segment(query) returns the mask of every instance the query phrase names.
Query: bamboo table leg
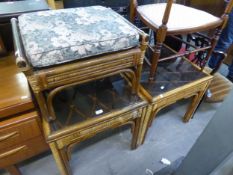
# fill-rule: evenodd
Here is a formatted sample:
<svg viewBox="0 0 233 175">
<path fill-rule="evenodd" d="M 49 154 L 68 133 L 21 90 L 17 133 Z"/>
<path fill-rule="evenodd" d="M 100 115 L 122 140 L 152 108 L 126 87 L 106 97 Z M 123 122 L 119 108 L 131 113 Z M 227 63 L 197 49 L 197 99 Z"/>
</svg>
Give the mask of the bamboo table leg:
<svg viewBox="0 0 233 175">
<path fill-rule="evenodd" d="M 9 173 L 11 175 L 21 175 L 21 173 L 17 167 L 16 165 L 12 165 L 10 166 L 9 166 L 5 168 Z"/>
<path fill-rule="evenodd" d="M 64 175 L 71 175 L 71 171 L 69 166 L 69 162 L 68 161 L 64 155 L 64 152 L 58 149 L 55 143 L 50 143 L 49 145 L 53 154 L 55 160 L 58 166 L 58 170 L 59 169 L 61 174 Z"/>
<path fill-rule="evenodd" d="M 198 92 L 198 94 L 194 96 L 191 103 L 188 107 L 187 112 L 186 112 L 184 117 L 183 118 L 183 122 L 185 122 L 185 123 L 189 121 L 191 119 L 200 103 L 205 93 L 205 91 L 202 91 Z"/>
</svg>

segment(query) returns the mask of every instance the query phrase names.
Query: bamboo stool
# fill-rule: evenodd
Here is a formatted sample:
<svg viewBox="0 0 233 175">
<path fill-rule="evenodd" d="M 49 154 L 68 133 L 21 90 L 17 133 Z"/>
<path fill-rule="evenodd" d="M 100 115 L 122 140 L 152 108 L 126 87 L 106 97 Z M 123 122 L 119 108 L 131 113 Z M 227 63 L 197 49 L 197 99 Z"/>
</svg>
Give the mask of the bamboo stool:
<svg viewBox="0 0 233 175">
<path fill-rule="evenodd" d="M 140 136 L 141 118 L 146 113 L 144 107 L 145 103 L 141 104 L 130 105 L 119 110 L 110 111 L 105 115 L 101 115 L 97 118 L 91 118 L 88 115 L 88 120 L 68 126 L 63 123 L 67 127 L 63 127 L 56 129 L 53 128 L 55 124 L 61 125 L 57 120 L 58 118 L 53 106 L 54 100 L 59 93 L 68 88 L 114 75 L 127 73 L 134 77 L 130 83 L 132 88 L 130 91 L 133 96 L 138 92 L 141 71 L 143 62 L 144 54 L 147 44 L 147 35 L 132 25 L 122 17 L 110 9 L 99 6 L 72 9 L 67 9 L 26 14 L 19 17 L 19 21 L 16 19 L 11 19 L 15 46 L 16 64 L 26 76 L 40 109 L 42 117 L 45 136 L 49 144 L 61 174 L 68 175 L 70 171 L 68 164 L 69 150 L 72 145 L 105 130 L 126 124 L 131 123 L 134 129 L 133 130 L 132 148 L 136 148 L 138 144 L 138 137 Z M 71 103 L 71 111 L 76 110 Z M 92 91 L 96 89 L 93 85 Z"/>
</svg>

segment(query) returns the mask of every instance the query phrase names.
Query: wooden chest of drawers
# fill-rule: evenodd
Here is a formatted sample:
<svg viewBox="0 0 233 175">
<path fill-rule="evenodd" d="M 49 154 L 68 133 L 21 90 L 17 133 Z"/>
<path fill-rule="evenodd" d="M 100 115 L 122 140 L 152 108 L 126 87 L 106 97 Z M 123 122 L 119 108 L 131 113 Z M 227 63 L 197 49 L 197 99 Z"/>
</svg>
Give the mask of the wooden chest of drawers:
<svg viewBox="0 0 233 175">
<path fill-rule="evenodd" d="M 0 59 L 0 125 L 0 168 L 4 168 L 9 171 L 13 175 L 21 174 L 17 168 L 16 168 L 15 164 L 19 163 L 19 162 L 38 154 L 48 149 L 48 147 L 43 136 L 41 125 L 41 121 L 39 116 L 32 101 L 27 81 L 23 74 L 18 72 L 14 62 L 13 58 L 10 57 L 6 58 Z"/>
</svg>

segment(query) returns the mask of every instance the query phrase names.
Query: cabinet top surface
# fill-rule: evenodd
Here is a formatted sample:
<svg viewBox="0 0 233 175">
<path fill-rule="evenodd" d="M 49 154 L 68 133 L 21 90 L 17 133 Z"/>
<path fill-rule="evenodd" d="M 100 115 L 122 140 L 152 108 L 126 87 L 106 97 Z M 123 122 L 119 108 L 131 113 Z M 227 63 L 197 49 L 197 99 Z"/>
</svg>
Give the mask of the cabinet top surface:
<svg viewBox="0 0 233 175">
<path fill-rule="evenodd" d="M 26 1 L 22 0 L 20 1 L 14 1 L 4 2 L 0 2 L 0 13 L 1 17 L 8 16 L 14 17 L 17 16 L 22 13 L 29 12 L 44 10 L 48 10 L 49 8 L 45 0 L 34 0 Z"/>
<path fill-rule="evenodd" d="M 31 109 L 33 105 L 28 85 L 26 78 L 23 74 L 23 73 L 19 72 L 15 64 L 15 62 L 11 55 L 9 56 L 4 58 L 0 58 L 0 118 L 1 118 Z"/>
</svg>

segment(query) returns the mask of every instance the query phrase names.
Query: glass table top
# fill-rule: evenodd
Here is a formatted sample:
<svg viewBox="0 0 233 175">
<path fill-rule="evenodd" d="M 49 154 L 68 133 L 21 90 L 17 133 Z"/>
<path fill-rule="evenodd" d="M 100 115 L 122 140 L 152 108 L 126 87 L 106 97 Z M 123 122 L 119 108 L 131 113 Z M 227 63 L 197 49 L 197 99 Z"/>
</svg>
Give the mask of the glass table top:
<svg viewBox="0 0 233 175">
<path fill-rule="evenodd" d="M 57 118 L 52 124 L 55 130 L 64 128 L 73 124 L 79 123 L 89 119 L 96 118 L 108 113 L 118 110 L 122 109 L 131 105 L 134 105 L 138 103 L 143 102 L 138 96 L 131 93 L 131 88 L 128 84 L 128 82 L 118 75 L 117 77 L 106 78 L 101 80 L 95 81 L 63 90 L 63 91 L 56 95 L 53 101 L 54 110 Z"/>
<path fill-rule="evenodd" d="M 57 119 L 51 123 L 53 127 L 54 131 L 88 120 L 93 119 L 130 106 L 134 106 L 138 104 L 146 104 L 147 102 L 142 100 L 136 95 L 132 94 L 131 89 L 127 81 L 120 76 L 116 76 L 108 78 L 87 83 L 70 88 L 65 89 L 55 96 L 53 103 L 55 114 Z M 167 61 L 161 62 L 158 65 L 155 81 L 151 83 L 148 82 L 149 71 L 149 67 L 145 64 L 143 68 L 141 80 L 141 84 L 144 89 L 154 98 L 160 95 L 175 89 L 186 85 L 197 80 L 210 76 L 203 72 L 191 63 L 185 58 L 178 58 Z M 161 52 L 168 56 L 175 53 L 163 51 Z"/>
<path fill-rule="evenodd" d="M 169 61 L 161 62 L 158 65 L 157 72 L 155 77 L 155 81 L 151 83 L 148 82 L 149 72 L 149 67 L 145 66 L 143 70 L 142 75 L 141 84 L 146 91 L 152 96 L 155 97 L 159 95 L 175 89 L 179 87 L 183 86 L 200 79 L 208 76 L 209 75 L 201 71 L 187 60 L 183 58 L 178 58 Z"/>
</svg>

